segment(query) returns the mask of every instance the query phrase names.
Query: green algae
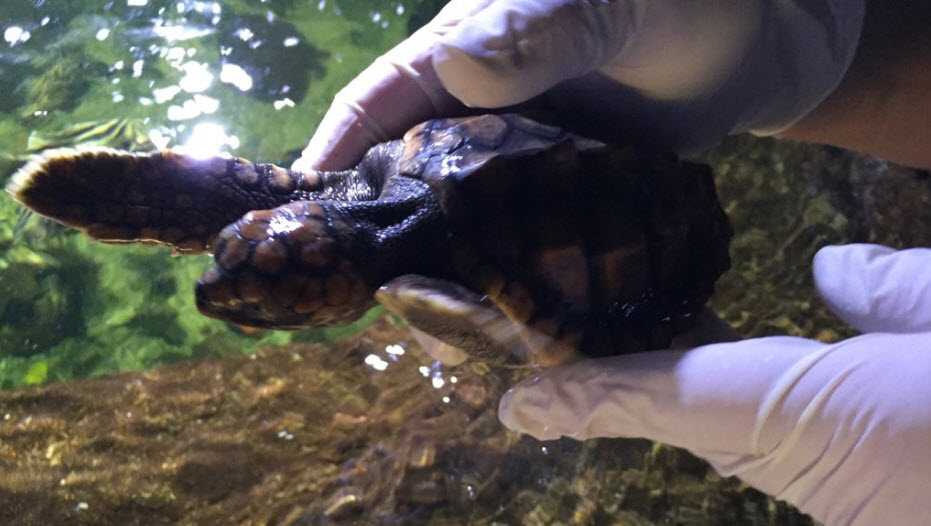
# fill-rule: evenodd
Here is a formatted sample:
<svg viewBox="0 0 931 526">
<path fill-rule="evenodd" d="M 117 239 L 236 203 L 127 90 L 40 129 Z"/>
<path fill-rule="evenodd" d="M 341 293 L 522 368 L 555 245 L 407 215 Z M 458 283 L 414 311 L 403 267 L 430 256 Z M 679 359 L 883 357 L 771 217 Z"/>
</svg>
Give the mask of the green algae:
<svg viewBox="0 0 931 526">
<path fill-rule="evenodd" d="M 37 66 L 43 72 L 29 83 L 25 91 L 26 104 L 19 114 L 22 119 L 30 119 L 37 118 L 51 112 L 61 111 L 66 112 L 75 108 L 94 82 L 105 72 L 106 66 L 101 62 L 71 59 L 68 55 L 75 55 L 75 50 L 64 50 L 54 53 L 52 57 L 44 57 Z"/>
<path fill-rule="evenodd" d="M 239 138 L 241 155 L 282 161 L 302 147 L 333 95 L 354 74 L 392 43 L 406 36 L 407 16 L 398 13 L 396 2 L 276 3 L 267 7 L 256 2 L 234 1 L 222 4 L 222 23 L 209 27 L 210 13 L 197 12 L 192 4 L 162 11 L 155 1 L 136 9 L 117 2 L 108 10 L 83 10 L 53 3 L 47 7 L 58 14 L 43 27 L 35 10 L 17 10 L 9 18 L 31 30 L 34 37 L 15 48 L 21 75 L 13 89 L 19 97 L 13 114 L 0 114 L 0 183 L 33 152 L 46 148 L 90 144 L 141 150 L 150 149 L 148 130 L 162 130 L 179 143 L 191 128 L 166 119 L 165 106 L 183 103 L 184 92 L 162 103 L 153 102 L 152 90 L 178 83 L 183 74 L 172 54 L 208 65 L 234 59 L 254 69 L 277 67 L 258 79 L 278 82 L 273 89 L 264 85 L 245 93 L 216 79 L 206 95 L 218 101 L 221 113 L 202 115 L 202 120 L 220 121 Z M 0 290 L 4 293 L 0 314 L 0 388 L 38 382 L 37 368 L 45 367 L 41 380 L 59 380 L 144 369 L 179 360 L 255 351 L 257 347 L 299 341 L 324 341 L 343 338 L 363 328 L 379 315 L 376 311 L 351 326 L 296 333 L 266 331 L 254 335 L 200 315 L 193 304 L 192 285 L 206 265 L 206 258 L 175 258 L 163 249 L 147 247 L 117 248 L 94 243 L 40 218 L 25 216 L 9 198 L 0 201 Z M 235 50 L 231 40 L 242 27 L 252 27 L 256 38 L 268 41 L 296 37 L 297 45 L 249 54 Z M 167 45 L 153 32 L 151 18 L 162 15 L 165 25 L 187 23 L 203 29 L 203 36 Z M 292 49 L 296 61 L 274 64 L 274 56 Z M 288 97 L 291 104 L 275 110 L 271 100 Z M 289 14 L 288 21 L 266 15 L 269 7 L 278 15 Z M 376 35 L 363 41 L 352 36 L 361 33 Z M 287 70 L 306 76 L 288 80 Z M 385 13 L 378 23 L 371 20 L 374 12 Z M 144 64 L 131 72 L 135 60 Z"/>
</svg>

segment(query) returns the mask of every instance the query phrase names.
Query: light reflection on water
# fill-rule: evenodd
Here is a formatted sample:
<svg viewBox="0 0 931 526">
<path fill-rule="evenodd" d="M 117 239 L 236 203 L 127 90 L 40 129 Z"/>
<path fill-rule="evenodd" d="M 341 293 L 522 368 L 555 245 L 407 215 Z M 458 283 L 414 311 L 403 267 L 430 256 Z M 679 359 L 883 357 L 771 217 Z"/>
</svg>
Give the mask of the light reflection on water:
<svg viewBox="0 0 931 526">
<path fill-rule="evenodd" d="M 163 39 L 166 45 L 151 44 L 148 48 L 151 62 L 162 61 L 180 74 L 175 83 L 164 85 L 151 83 L 151 96 L 139 96 L 138 103 L 142 105 L 172 103 L 165 106 L 165 119 L 174 122 L 190 121 L 202 116 L 215 114 L 221 107 L 220 100 L 205 94 L 212 86 L 216 77 L 222 82 L 234 83 L 240 91 L 248 91 L 252 86 L 252 79 L 241 66 L 230 63 L 223 63 L 217 72 L 215 65 L 192 59 L 198 55 L 198 48 L 168 45 L 202 38 L 215 33 L 215 28 L 198 25 L 190 25 L 184 15 L 188 11 L 212 15 L 209 23 L 215 27 L 221 20 L 222 7 L 217 2 L 194 2 L 187 5 L 177 3 L 177 12 L 182 15 L 180 20 L 167 20 L 161 16 L 153 17 L 149 28 L 135 29 L 133 35 L 137 38 L 150 32 L 152 36 Z M 234 135 L 227 135 L 223 125 L 213 122 L 199 122 L 194 125 L 183 144 L 184 150 L 198 157 L 206 157 L 239 147 L 241 141 Z M 177 125 L 149 130 L 149 135 L 156 131 L 160 139 L 158 147 L 172 147 L 172 137 L 181 137 L 189 126 Z M 133 63 L 132 78 L 140 78 L 146 66 L 146 59 L 137 59 Z M 110 28 L 101 28 L 96 35 L 97 40 L 105 40 L 110 34 Z M 112 66 L 111 71 L 123 71 L 123 61 L 119 60 Z M 113 91 L 114 102 L 120 102 L 124 99 L 120 92 Z M 127 5 L 144 6 L 147 2 L 136 2 Z M 161 64 L 153 63 L 147 67 L 158 69 Z M 120 81 L 118 77 L 113 79 L 114 85 Z M 243 27 L 239 33 L 249 30 Z"/>
<path fill-rule="evenodd" d="M 40 76 L 48 64 L 79 56 L 88 63 L 73 65 L 89 79 L 92 104 L 81 105 L 79 89 L 66 86 L 50 87 L 72 93 L 73 97 L 81 121 L 143 113 L 148 120 L 146 132 L 162 136 L 159 147 L 201 142 L 189 137 L 201 119 L 224 128 L 224 134 L 240 137 L 241 141 L 215 141 L 227 152 L 247 145 L 251 155 L 257 146 L 263 154 L 284 155 L 305 141 L 333 92 L 347 80 L 354 71 L 405 35 L 404 26 L 409 9 L 400 1 L 303 2 L 296 0 L 235 0 L 224 2 L 181 0 L 92 0 L 69 2 L 39 0 L 30 9 L 25 1 L 0 17 L 0 30 L 5 38 L 0 46 L 0 71 L 7 79 L 0 88 L 0 107 L 28 108 L 30 115 L 41 119 L 28 123 L 27 129 L 60 129 L 67 125 L 69 107 L 64 107 L 62 97 L 25 97 L 22 83 L 9 80 L 17 74 Z M 288 111 L 287 124 L 296 129 L 303 114 L 302 134 L 293 134 L 292 142 L 286 145 L 276 138 L 247 137 L 255 127 L 256 101 L 266 102 L 280 119 Z M 0 139 L 0 151 L 17 151 L 17 146 Z M 96 73 L 89 68 L 103 59 L 104 72 Z M 22 70 L 8 71 L 4 65 L 23 64 Z M 329 26 L 346 25 L 337 36 Z M 100 80 L 110 83 L 106 98 Z M 252 111 L 242 114 L 242 100 Z M 363 25 L 373 25 L 381 30 L 374 33 Z M 313 101 L 302 106 L 304 96 L 311 96 Z M 279 146 L 268 151 L 273 139 Z"/>
<path fill-rule="evenodd" d="M 4 31 L 4 40 L 11 46 L 15 46 L 20 43 L 28 41 L 31 36 L 31 33 L 18 26 L 9 26 Z"/>
<path fill-rule="evenodd" d="M 200 122 L 194 126 L 185 143 L 178 149 L 187 153 L 196 158 L 208 158 L 215 155 L 223 153 L 228 149 L 233 150 L 237 149 L 240 143 L 239 139 L 234 135 L 228 135 L 223 127 L 219 124 L 207 122 Z"/>
</svg>

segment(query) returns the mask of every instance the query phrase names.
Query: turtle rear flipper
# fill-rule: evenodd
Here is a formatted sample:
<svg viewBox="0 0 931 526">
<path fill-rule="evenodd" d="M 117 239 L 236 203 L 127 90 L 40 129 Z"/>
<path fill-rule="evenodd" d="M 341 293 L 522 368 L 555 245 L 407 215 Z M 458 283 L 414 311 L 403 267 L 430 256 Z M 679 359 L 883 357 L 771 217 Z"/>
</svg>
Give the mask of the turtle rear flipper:
<svg viewBox="0 0 931 526">
<path fill-rule="evenodd" d="M 494 362 L 500 362 L 516 358 L 518 363 L 530 363 L 538 365 L 552 365 L 565 362 L 575 356 L 575 349 L 565 345 L 532 326 L 515 322 L 500 309 L 490 298 L 450 281 L 411 274 L 390 280 L 375 293 L 376 299 L 389 311 L 403 318 L 412 326 L 464 351 L 470 356 Z"/>
</svg>

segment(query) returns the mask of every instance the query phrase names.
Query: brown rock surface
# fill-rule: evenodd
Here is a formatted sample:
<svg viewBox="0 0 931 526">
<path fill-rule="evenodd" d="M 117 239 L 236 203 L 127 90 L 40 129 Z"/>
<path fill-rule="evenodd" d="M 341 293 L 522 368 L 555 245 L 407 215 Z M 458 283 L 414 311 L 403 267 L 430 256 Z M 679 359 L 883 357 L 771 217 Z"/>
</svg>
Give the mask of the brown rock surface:
<svg viewBox="0 0 931 526">
<path fill-rule="evenodd" d="M 450 371 L 422 363 L 407 333 L 382 320 L 365 333 L 337 345 L 295 345 L 234 359 L 179 364 L 144 373 L 133 373 L 0 393 L 0 523 L 24 525 L 77 524 L 485 524 L 495 521 L 505 524 L 590 524 L 599 517 L 615 517 L 624 524 L 707 524 L 724 516 L 750 524 L 802 524 L 803 517 L 730 479 L 720 479 L 706 465 L 684 453 L 637 440 L 565 441 L 543 443 L 505 431 L 496 418 L 497 399 L 516 371 L 464 365 Z M 402 356 L 385 351 L 393 343 L 408 349 Z"/>
</svg>

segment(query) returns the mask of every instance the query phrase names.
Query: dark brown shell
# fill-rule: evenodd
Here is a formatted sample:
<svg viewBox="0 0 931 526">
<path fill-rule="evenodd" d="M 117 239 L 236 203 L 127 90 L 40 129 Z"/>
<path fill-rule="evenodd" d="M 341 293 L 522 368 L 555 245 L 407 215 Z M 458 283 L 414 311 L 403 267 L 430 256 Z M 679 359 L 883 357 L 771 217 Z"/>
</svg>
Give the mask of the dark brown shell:
<svg viewBox="0 0 931 526">
<path fill-rule="evenodd" d="M 709 168 L 666 157 L 641 156 L 629 148 L 604 145 L 516 115 L 485 115 L 473 118 L 432 120 L 406 133 L 398 172 L 427 182 L 438 196 L 451 225 L 454 279 L 490 297 L 509 318 L 590 354 L 609 354 L 668 346 L 672 336 L 689 327 L 694 316 L 712 294 L 715 281 L 729 266 L 730 225 L 717 200 Z"/>
</svg>

